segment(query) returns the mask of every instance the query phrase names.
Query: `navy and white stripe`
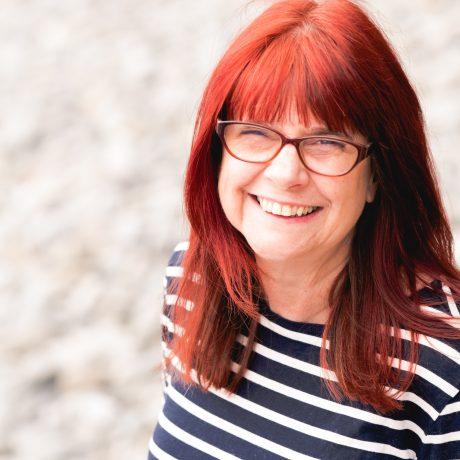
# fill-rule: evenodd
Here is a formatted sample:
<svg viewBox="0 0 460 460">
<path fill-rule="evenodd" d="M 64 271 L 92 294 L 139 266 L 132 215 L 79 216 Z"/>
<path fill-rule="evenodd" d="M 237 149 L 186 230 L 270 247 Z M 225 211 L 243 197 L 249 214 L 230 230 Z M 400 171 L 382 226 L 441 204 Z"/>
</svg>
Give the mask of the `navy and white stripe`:
<svg viewBox="0 0 460 460">
<path fill-rule="evenodd" d="M 334 372 L 323 370 L 318 362 L 324 325 L 290 321 L 273 312 L 265 302 L 261 302 L 259 308 L 261 312 L 252 359 L 236 394 L 230 395 L 224 390 L 212 387 L 206 392 L 173 379 L 163 371 L 164 401 L 149 446 L 149 459 L 303 459 L 321 458 L 328 459 L 460 459 L 460 341 L 421 336 L 420 358 L 411 388 L 399 397 L 404 409 L 384 415 L 379 414 L 370 406 L 348 400 L 337 402 L 330 396 L 324 384 L 324 379 L 337 380 Z M 173 335 L 183 332 L 171 322 L 170 311 L 178 298 L 171 288 L 171 279 L 182 276 L 181 261 L 189 245 L 186 241 L 177 245 L 169 261 L 164 282 L 164 306 L 161 319 L 163 331 L 162 354 L 172 356 L 173 365 L 181 370 L 181 362 L 171 354 L 168 344 Z M 440 284 L 445 295 L 436 306 L 428 308 L 432 313 L 459 316 L 459 306 L 453 301 L 449 287 Z M 245 347 L 248 338 L 240 333 L 234 347 Z M 192 310 L 193 302 L 181 298 L 180 306 Z M 410 331 L 401 330 L 403 340 L 410 341 Z M 232 361 L 232 371 L 237 372 L 239 364 Z M 429 296 L 432 291 L 426 287 L 421 293 Z M 407 369 L 408 363 L 402 361 L 402 369 Z M 397 389 L 387 388 L 390 395 Z"/>
</svg>

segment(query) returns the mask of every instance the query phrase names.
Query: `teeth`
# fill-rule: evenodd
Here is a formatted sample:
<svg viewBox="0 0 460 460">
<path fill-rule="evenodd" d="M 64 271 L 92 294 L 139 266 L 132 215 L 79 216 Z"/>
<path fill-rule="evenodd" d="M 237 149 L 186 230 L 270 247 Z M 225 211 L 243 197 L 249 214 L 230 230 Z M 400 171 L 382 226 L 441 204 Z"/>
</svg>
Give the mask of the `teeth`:
<svg viewBox="0 0 460 460">
<path fill-rule="evenodd" d="M 283 205 L 279 203 L 266 200 L 267 199 L 256 197 L 261 206 L 264 211 L 272 213 L 276 215 L 289 216 L 298 216 L 307 215 L 317 208 L 312 206 L 299 207 L 297 206 Z"/>
<path fill-rule="evenodd" d="M 272 212 L 274 214 L 281 215 L 281 206 L 280 204 L 275 202 L 274 204 L 273 202 L 272 210 L 268 212 Z M 262 201 L 262 205 L 263 209 L 265 209 L 267 208 L 267 201 L 263 199 Z M 264 207 L 265 205 L 265 208 Z"/>
<path fill-rule="evenodd" d="M 291 214 L 291 206 L 287 205 L 283 205 L 282 210 L 282 215 L 285 216 L 290 216 Z"/>
</svg>

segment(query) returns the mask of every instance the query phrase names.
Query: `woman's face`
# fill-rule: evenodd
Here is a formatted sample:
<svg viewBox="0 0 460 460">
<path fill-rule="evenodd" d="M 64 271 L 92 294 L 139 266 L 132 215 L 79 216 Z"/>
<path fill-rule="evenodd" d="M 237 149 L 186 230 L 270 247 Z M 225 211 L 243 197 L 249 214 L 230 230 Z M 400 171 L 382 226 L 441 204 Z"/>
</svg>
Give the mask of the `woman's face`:
<svg viewBox="0 0 460 460">
<path fill-rule="evenodd" d="M 375 193 L 375 185 L 372 180 L 369 157 L 362 161 L 348 174 L 338 177 L 326 177 L 310 171 L 303 166 L 293 145 L 286 145 L 271 162 L 263 164 L 249 163 L 234 158 L 224 149 L 218 178 L 218 192 L 225 215 L 233 226 L 244 236 L 256 255 L 273 260 L 285 260 L 314 253 L 319 254 L 334 250 L 340 245 L 349 243 L 356 223 L 364 208 L 366 201 L 373 201 Z M 269 198 L 281 204 L 295 204 L 321 207 L 318 211 L 301 218 L 276 216 L 264 210 L 252 195 Z M 306 136 L 315 128 L 325 125 L 312 117 L 310 126 L 302 126 L 295 113 L 288 122 L 268 125 L 291 137 L 299 137 Z M 365 144 L 368 139 L 356 133 L 353 138 L 356 142 Z"/>
</svg>

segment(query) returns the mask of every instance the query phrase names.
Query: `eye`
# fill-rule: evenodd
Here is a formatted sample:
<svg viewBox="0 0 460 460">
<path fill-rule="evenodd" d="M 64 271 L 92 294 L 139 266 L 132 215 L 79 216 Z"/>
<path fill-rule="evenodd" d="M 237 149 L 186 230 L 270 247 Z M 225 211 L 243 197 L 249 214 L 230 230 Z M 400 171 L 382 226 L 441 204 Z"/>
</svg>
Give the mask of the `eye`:
<svg viewBox="0 0 460 460">
<path fill-rule="evenodd" d="M 332 155 L 337 155 L 345 153 L 350 153 L 355 150 L 351 145 L 338 139 L 337 140 L 328 138 L 311 138 L 305 140 L 302 144 L 302 148 L 305 153 L 309 155 L 321 156 Z"/>
<path fill-rule="evenodd" d="M 266 132 L 256 129 L 243 129 L 240 133 L 240 135 L 253 135 L 262 136 L 266 136 Z"/>
<path fill-rule="evenodd" d="M 343 148 L 347 145 L 344 142 L 327 139 L 320 139 L 316 141 L 318 142 L 317 143 L 321 145 L 327 145 L 335 147 L 339 147 Z"/>
</svg>

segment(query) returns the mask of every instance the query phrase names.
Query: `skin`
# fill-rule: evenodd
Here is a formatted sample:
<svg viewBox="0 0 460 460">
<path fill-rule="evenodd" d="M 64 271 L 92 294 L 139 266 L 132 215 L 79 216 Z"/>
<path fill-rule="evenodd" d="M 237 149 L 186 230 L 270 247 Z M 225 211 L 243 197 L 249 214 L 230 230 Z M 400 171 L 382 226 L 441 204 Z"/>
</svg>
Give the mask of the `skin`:
<svg viewBox="0 0 460 460">
<path fill-rule="evenodd" d="M 255 253 L 263 288 L 271 309 L 283 317 L 291 321 L 325 323 L 329 314 L 327 297 L 333 281 L 348 259 L 353 232 L 366 203 L 374 200 L 376 189 L 369 156 L 346 175 L 339 177 L 326 177 L 307 170 L 301 162 L 293 145 L 286 145 L 275 159 L 265 164 L 247 163 L 234 158 L 224 149 L 219 172 L 218 191 L 223 210 L 230 223 L 244 236 Z M 290 202 L 324 207 L 321 211 L 308 222 L 294 223 L 282 221 L 265 212 L 248 194 L 273 198 L 280 202 Z M 274 123 L 269 125 L 290 137 L 307 136 L 313 128 L 325 125 L 312 116 L 310 126 L 303 126 L 295 113 L 291 113 L 290 119 L 282 123 Z M 365 144 L 369 141 L 359 133 L 354 133 L 353 138 L 356 142 Z"/>
</svg>

